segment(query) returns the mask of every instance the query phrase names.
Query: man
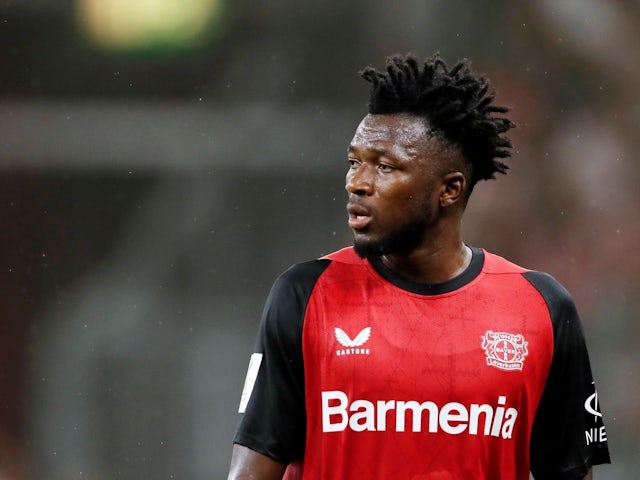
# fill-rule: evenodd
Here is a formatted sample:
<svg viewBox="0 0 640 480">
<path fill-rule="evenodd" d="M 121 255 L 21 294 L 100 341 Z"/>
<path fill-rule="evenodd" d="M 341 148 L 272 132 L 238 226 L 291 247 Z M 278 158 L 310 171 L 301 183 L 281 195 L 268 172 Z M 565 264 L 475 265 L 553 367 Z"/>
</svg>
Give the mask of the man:
<svg viewBox="0 0 640 480">
<path fill-rule="evenodd" d="M 229 479 L 426 479 L 528 479 L 530 470 L 537 480 L 591 478 L 591 465 L 609 462 L 608 446 L 580 322 L 569 293 L 549 275 L 524 269 L 463 241 L 460 230 L 463 212 L 475 183 L 505 172 L 511 144 L 503 134 L 515 125 L 501 115 L 509 109 L 493 105 L 487 80 L 474 74 L 465 60 L 450 69 L 437 54 L 421 66 L 413 56 L 389 58 L 386 71 L 365 68 L 361 76 L 372 84 L 369 108 L 349 147 L 347 181 L 349 223 L 355 245 L 318 260 L 294 266 L 276 280 L 264 309 L 256 351 L 251 360 L 240 405 L 241 415 L 232 457 Z"/>
</svg>

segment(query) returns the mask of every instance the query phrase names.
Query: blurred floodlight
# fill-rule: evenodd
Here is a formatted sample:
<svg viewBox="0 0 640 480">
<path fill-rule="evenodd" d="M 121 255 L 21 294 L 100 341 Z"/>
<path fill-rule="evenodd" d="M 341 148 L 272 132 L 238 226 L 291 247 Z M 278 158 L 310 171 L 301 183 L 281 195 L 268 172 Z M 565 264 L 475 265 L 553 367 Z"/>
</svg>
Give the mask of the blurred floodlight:
<svg viewBox="0 0 640 480">
<path fill-rule="evenodd" d="M 76 0 L 77 16 L 80 27 L 92 42 L 105 49 L 118 51 L 171 50 L 188 48 L 198 45 L 220 20 L 223 0 Z"/>
</svg>

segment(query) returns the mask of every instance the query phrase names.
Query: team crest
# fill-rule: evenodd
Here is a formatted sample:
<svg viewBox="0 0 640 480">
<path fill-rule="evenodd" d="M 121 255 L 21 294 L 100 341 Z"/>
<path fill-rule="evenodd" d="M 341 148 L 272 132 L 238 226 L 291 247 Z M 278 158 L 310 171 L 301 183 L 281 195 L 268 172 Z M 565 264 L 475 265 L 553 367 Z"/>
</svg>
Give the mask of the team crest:
<svg viewBox="0 0 640 480">
<path fill-rule="evenodd" d="M 505 332 L 494 332 L 489 330 L 482 337 L 482 347 L 485 352 L 487 365 L 506 371 L 522 370 L 525 358 L 528 354 L 527 343 L 522 334 L 513 334 Z"/>
<path fill-rule="evenodd" d="M 370 349 L 363 346 L 369 341 L 371 333 L 371 327 L 366 327 L 357 334 L 354 339 L 351 339 L 347 333 L 339 327 L 335 327 L 334 331 L 335 337 L 338 342 L 343 348 L 336 350 L 336 356 L 349 355 L 370 355 Z"/>
</svg>

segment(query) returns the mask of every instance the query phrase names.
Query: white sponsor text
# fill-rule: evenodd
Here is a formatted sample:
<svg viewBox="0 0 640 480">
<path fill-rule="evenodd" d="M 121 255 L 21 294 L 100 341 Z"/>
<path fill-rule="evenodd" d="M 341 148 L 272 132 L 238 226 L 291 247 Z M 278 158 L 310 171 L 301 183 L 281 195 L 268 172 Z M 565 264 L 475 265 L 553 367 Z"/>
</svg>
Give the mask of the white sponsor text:
<svg viewBox="0 0 640 480">
<path fill-rule="evenodd" d="M 472 435 L 489 435 L 506 439 L 511 438 L 518 414 L 517 409 L 506 407 L 506 396 L 498 396 L 497 405 L 481 404 L 470 404 L 468 407 L 458 402 L 450 402 L 440 406 L 431 401 L 379 400 L 375 402 L 359 399 L 350 402 L 346 393 L 337 390 L 322 392 L 322 418 L 323 432 L 337 432 L 344 431 L 348 428 L 354 432 L 394 430 L 400 432 L 410 431 L 415 432 L 427 431 L 431 433 L 442 432 L 453 435 L 465 433 Z"/>
</svg>

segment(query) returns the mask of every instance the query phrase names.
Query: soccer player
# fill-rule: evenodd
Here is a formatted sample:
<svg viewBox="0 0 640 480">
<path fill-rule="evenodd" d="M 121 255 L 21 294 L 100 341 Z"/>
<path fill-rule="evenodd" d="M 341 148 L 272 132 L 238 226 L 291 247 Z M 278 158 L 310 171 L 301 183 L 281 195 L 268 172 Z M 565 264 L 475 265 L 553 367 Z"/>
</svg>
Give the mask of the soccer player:
<svg viewBox="0 0 640 480">
<path fill-rule="evenodd" d="M 349 146 L 346 180 L 348 223 L 354 234 L 354 246 L 291 268 L 277 279 L 268 297 L 240 404 L 240 419 L 231 461 L 229 479 L 300 479 L 528 480 L 530 470 L 536 480 L 591 478 L 592 465 L 610 462 L 607 441 L 580 321 L 570 294 L 550 275 L 522 268 L 482 249 L 463 243 L 460 221 L 475 183 L 506 172 L 512 144 L 504 134 L 515 125 L 503 116 L 509 109 L 494 105 L 487 79 L 473 73 L 466 60 L 449 68 L 437 54 L 422 65 L 412 56 L 389 58 L 384 72 L 368 67 L 360 75 L 372 85 L 368 114 L 361 121 Z"/>
</svg>

